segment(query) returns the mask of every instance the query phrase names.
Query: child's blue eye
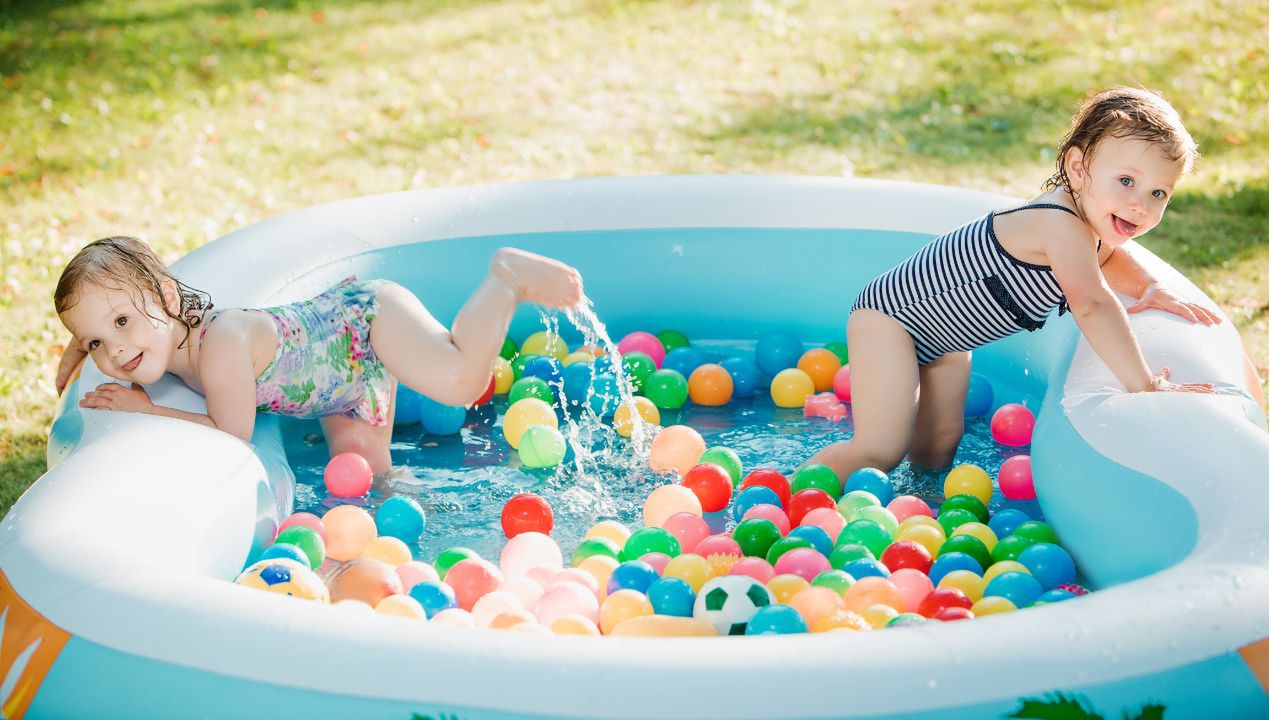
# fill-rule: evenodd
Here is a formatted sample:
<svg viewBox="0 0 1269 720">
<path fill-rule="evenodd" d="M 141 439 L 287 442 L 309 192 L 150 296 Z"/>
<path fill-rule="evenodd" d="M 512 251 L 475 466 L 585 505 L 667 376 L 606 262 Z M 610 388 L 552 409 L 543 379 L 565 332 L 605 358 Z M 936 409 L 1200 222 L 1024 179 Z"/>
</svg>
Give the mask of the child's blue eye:
<svg viewBox="0 0 1269 720">
<path fill-rule="evenodd" d="M 1164 199 L 1167 197 L 1167 193 L 1161 189 L 1157 189 L 1151 194 L 1157 199 Z"/>
<path fill-rule="evenodd" d="M 1125 176 L 1120 178 L 1121 184 L 1126 187 L 1131 187 L 1133 184 L 1133 179 L 1129 177 Z"/>
<path fill-rule="evenodd" d="M 127 323 L 127 316 L 120 316 L 116 318 L 115 323 L 117 327 L 124 327 Z"/>
</svg>

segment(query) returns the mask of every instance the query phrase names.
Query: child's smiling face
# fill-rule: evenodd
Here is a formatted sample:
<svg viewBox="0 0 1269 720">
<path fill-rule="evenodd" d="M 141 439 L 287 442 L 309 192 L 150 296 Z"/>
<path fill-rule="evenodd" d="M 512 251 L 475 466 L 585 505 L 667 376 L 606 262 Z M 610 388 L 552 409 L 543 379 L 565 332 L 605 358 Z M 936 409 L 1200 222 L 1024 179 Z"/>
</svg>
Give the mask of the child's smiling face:
<svg viewBox="0 0 1269 720">
<path fill-rule="evenodd" d="M 60 315 L 62 321 L 105 374 L 117 380 L 147 384 L 157 381 L 167 370 L 177 341 L 184 335 L 184 328 L 170 319 L 154 299 L 142 296 L 141 292 L 86 283 L 77 291 L 78 301 Z"/>
<path fill-rule="evenodd" d="M 1106 137 L 1097 143 L 1090 157 L 1073 148 L 1069 153 L 1067 163 L 1072 188 L 1078 196 L 1076 203 L 1095 234 L 1111 247 L 1116 247 L 1133 238 L 1143 235 L 1158 224 L 1184 170 L 1184 161 L 1171 159 L 1160 144 L 1137 138 Z"/>
</svg>

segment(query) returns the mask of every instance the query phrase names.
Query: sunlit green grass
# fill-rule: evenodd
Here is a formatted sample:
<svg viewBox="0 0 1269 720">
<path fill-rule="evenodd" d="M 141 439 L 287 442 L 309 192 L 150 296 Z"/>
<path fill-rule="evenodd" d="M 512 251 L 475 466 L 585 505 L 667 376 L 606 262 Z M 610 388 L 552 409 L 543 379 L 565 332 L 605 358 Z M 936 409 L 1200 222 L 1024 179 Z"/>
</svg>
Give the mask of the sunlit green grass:
<svg viewBox="0 0 1269 720">
<path fill-rule="evenodd" d="M 1262 28 L 1269 26 L 1266 3 L 1104 2 L 1074 4 L 730 0 L 725 2 L 584 0 L 424 2 L 115 0 L 96 2 L 0 1 L 0 214 L 3 218 L 0 366 L 0 510 L 43 471 L 43 445 L 53 406 L 52 377 L 64 332 L 51 312 L 51 288 L 64 262 L 84 243 L 107 234 L 141 235 L 171 260 L 216 236 L 275 214 L 325 201 L 393 190 L 527 179 L 603 175 L 746 172 L 868 176 L 933 182 L 1031 196 L 1050 173 L 1054 146 L 1084 94 L 1120 82 L 1158 88 L 1175 102 L 1205 155 L 1146 244 L 1191 276 L 1235 319 L 1263 375 L 1269 375 L 1269 219 L 1269 94 Z"/>
</svg>

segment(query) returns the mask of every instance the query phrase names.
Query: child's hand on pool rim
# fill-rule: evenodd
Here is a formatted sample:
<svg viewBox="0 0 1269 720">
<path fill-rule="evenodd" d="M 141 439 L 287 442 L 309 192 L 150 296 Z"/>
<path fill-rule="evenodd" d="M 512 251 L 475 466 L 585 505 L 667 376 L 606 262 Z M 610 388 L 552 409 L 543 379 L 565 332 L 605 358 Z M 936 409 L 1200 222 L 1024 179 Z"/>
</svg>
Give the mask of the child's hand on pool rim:
<svg viewBox="0 0 1269 720">
<path fill-rule="evenodd" d="M 570 308 L 576 306 L 582 298 L 582 278 L 575 268 L 554 259 L 513 248 L 502 248 L 495 255 L 491 264 L 491 273 L 514 291 L 517 301 L 527 301 L 554 308 Z"/>
<path fill-rule="evenodd" d="M 1209 326 L 1222 323 L 1222 318 L 1213 311 L 1199 303 L 1184 301 L 1178 295 L 1162 284 L 1152 282 L 1145 290 L 1135 304 L 1127 308 L 1127 312 L 1132 313 L 1140 312 L 1150 308 L 1154 308 L 1175 314 L 1188 320 L 1193 323 L 1199 323 Z"/>
<path fill-rule="evenodd" d="M 104 409 L 116 411 L 149 413 L 153 410 L 154 406 L 148 394 L 142 386 L 133 382 L 129 388 L 117 383 L 106 383 L 87 393 L 80 401 L 80 407 L 95 409 Z"/>
</svg>

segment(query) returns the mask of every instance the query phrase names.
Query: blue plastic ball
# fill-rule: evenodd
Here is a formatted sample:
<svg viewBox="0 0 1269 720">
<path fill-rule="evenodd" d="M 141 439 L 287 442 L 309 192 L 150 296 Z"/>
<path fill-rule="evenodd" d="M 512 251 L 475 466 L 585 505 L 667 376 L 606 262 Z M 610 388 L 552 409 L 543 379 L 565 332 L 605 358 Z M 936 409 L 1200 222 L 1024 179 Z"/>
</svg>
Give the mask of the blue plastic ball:
<svg viewBox="0 0 1269 720">
<path fill-rule="evenodd" d="M 1011 508 L 999 509 L 990 519 L 988 525 L 998 538 L 1002 539 L 1011 535 L 1018 526 L 1032 519 L 1027 514 L 1019 510 Z"/>
<path fill-rule="evenodd" d="M 615 568 L 609 578 L 607 588 L 608 594 L 612 594 L 621 589 L 631 589 L 646 595 L 649 587 L 659 579 L 659 573 L 648 563 L 638 560 L 633 560 L 622 563 Z"/>
<path fill-rule="evenodd" d="M 683 580 L 675 577 L 664 577 L 657 580 L 649 586 L 646 594 L 656 614 L 680 617 L 692 617 L 696 594 L 690 584 Z"/>
<path fill-rule="evenodd" d="M 747 358 L 739 357 L 733 357 L 722 361 L 721 366 L 731 375 L 733 382 L 733 397 L 740 398 L 752 396 L 759 391 L 761 378 L 758 366 L 752 361 Z"/>
<path fill-rule="evenodd" d="M 781 634 L 792 634 L 805 633 L 809 630 L 806 622 L 796 610 L 789 606 L 781 604 L 771 604 L 758 609 L 750 619 L 746 627 L 746 635 Z"/>
<path fill-rule="evenodd" d="M 452 588 L 443 582 L 437 581 L 424 581 L 414 585 L 408 593 L 410 597 L 419 602 L 425 611 L 429 619 L 444 610 L 459 607 L 456 596 Z"/>
<path fill-rule="evenodd" d="M 466 421 L 467 409 L 463 407 L 445 405 L 425 396 L 420 396 L 420 419 L 426 432 L 437 435 L 452 435 L 458 432 Z"/>
<path fill-rule="evenodd" d="M 291 543 L 275 543 L 264 549 L 255 560 L 277 559 L 281 558 L 293 560 L 300 563 L 306 567 L 312 567 L 310 561 L 306 552 L 298 546 Z"/>
<path fill-rule="evenodd" d="M 890 480 L 886 474 L 875 468 L 865 467 L 855 471 L 848 477 L 843 489 L 843 494 L 856 490 L 864 490 L 873 494 L 884 508 L 895 498 L 894 493 Z"/>
<path fill-rule="evenodd" d="M 1068 591 L 1060 589 L 1053 589 L 1047 591 L 1034 601 L 1033 605 L 1038 605 L 1044 603 L 1051 603 L 1060 602 L 1071 599 L 1077 596 Z"/>
<path fill-rule="evenodd" d="M 607 418 L 613 415 L 620 403 L 620 393 L 617 379 L 614 374 L 603 372 L 595 375 L 591 384 L 590 392 L 586 400 L 591 411 L 601 418 Z"/>
<path fill-rule="evenodd" d="M 398 382 L 395 403 L 394 424 L 410 424 L 420 422 L 420 412 L 423 395 Z"/>
<path fill-rule="evenodd" d="M 859 558 L 844 564 L 841 569 L 857 580 L 867 577 L 879 577 L 888 579 L 891 574 L 890 570 L 883 564 L 876 560 L 863 558 Z"/>
<path fill-rule="evenodd" d="M 741 491 L 734 497 L 732 514 L 735 520 L 739 523 L 743 518 L 745 513 L 753 507 L 762 504 L 768 504 L 781 507 L 780 499 L 776 492 L 764 486 L 751 486 Z"/>
<path fill-rule="evenodd" d="M 564 367 L 556 358 L 549 356 L 538 356 L 525 364 L 522 377 L 538 377 L 545 381 L 552 387 L 553 391 L 557 391 L 561 382 Z"/>
<path fill-rule="evenodd" d="M 802 525 L 792 529 L 786 537 L 798 537 L 809 541 L 814 549 L 826 557 L 830 555 L 833 549 L 833 542 L 826 531 L 819 527 L 814 525 Z"/>
<path fill-rule="evenodd" d="M 784 369 L 795 367 L 804 350 L 803 342 L 790 332 L 784 331 L 778 331 L 765 335 L 759 339 L 755 351 L 755 360 L 760 370 L 768 376 L 774 376 Z"/>
<path fill-rule="evenodd" d="M 936 558 L 928 573 L 930 580 L 937 586 L 946 575 L 956 570 L 968 570 L 981 576 L 984 570 L 978 560 L 966 553 L 960 552 L 949 552 Z"/>
<path fill-rule="evenodd" d="M 688 378 L 695 369 L 706 362 L 705 356 L 697 349 L 690 347 L 680 347 L 672 350 L 666 354 L 662 362 L 661 369 L 670 369 L 678 371 L 684 378 Z"/>
<path fill-rule="evenodd" d="M 412 498 L 398 495 L 386 499 L 376 511 L 374 516 L 378 535 L 395 537 L 408 545 L 416 544 L 426 528 L 426 514 L 417 501 Z"/>
<path fill-rule="evenodd" d="M 1043 594 L 1044 590 L 1039 581 L 1027 573 L 1011 571 L 1002 573 L 991 580 L 984 590 L 983 597 L 994 596 L 1004 597 L 1012 602 L 1019 609 L 1028 607 Z"/>
<path fill-rule="evenodd" d="M 1067 551 L 1056 544 L 1040 542 L 1027 547 L 1018 557 L 1018 561 L 1028 568 L 1033 576 L 1047 592 L 1059 586 L 1076 582 L 1076 567 L 1073 559 Z"/>
<path fill-rule="evenodd" d="M 587 362 L 577 362 L 564 368 L 563 373 L 562 392 L 567 401 L 567 405 L 571 408 L 578 407 L 585 403 L 591 390 L 593 380 L 596 374 L 593 363 Z"/>
<path fill-rule="evenodd" d="M 965 417 L 974 417 L 987 415 L 990 411 L 994 402 L 994 392 L 990 382 L 987 378 L 976 373 L 972 373 L 969 384 L 964 409 Z"/>
</svg>

